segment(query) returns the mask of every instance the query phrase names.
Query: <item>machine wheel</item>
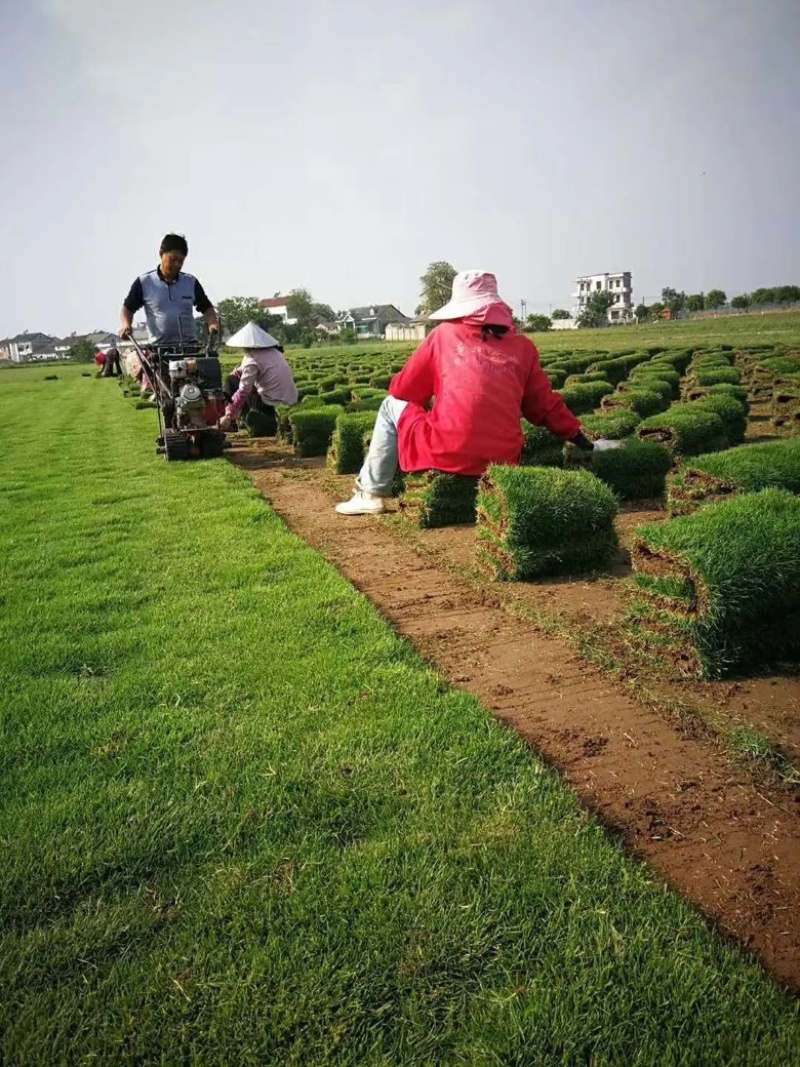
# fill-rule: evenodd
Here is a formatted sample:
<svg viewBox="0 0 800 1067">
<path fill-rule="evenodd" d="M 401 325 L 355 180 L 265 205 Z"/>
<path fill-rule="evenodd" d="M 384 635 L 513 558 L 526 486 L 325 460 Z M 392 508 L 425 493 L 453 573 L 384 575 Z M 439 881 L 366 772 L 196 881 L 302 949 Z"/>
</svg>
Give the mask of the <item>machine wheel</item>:
<svg viewBox="0 0 800 1067">
<path fill-rule="evenodd" d="M 206 432 L 201 435 L 200 447 L 202 459 L 222 458 L 225 441 L 225 435 L 221 432 Z"/>
<path fill-rule="evenodd" d="M 190 458 L 190 443 L 188 438 L 181 432 L 168 429 L 164 431 L 164 442 L 163 449 L 165 457 L 167 461 L 187 460 Z"/>
</svg>

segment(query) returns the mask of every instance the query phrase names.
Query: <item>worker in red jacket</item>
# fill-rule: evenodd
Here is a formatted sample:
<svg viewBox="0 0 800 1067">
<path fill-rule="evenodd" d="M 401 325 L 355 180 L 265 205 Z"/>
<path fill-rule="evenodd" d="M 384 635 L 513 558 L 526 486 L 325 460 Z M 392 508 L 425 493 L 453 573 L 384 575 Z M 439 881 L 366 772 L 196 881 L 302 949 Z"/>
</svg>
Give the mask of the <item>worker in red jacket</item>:
<svg viewBox="0 0 800 1067">
<path fill-rule="evenodd" d="M 405 473 L 432 470 L 464 475 L 481 476 L 491 463 L 517 465 L 524 444 L 520 416 L 587 451 L 618 447 L 618 442 L 589 440 L 559 394 L 554 391 L 539 362 L 538 351 L 530 339 L 516 332 L 510 307 L 499 297 L 495 275 L 479 271 L 464 271 L 454 278 L 451 301 L 429 317 L 442 322 L 424 341 L 389 385 L 389 394 L 378 413 L 370 447 L 351 500 L 337 505 L 337 512 L 344 515 L 378 514 L 384 511 L 384 497 L 389 496 L 398 465 Z"/>
</svg>

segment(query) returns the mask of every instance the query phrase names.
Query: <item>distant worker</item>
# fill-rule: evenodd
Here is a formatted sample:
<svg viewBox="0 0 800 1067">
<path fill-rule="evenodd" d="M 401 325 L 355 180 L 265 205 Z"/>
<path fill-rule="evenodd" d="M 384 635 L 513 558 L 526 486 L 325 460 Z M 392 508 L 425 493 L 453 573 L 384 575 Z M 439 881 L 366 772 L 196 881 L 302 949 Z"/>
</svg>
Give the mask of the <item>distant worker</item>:
<svg viewBox="0 0 800 1067">
<path fill-rule="evenodd" d="M 140 309 L 144 309 L 150 344 L 157 348 L 196 344 L 197 336 L 194 315 L 194 308 L 204 317 L 210 333 L 217 333 L 219 328 L 217 313 L 199 281 L 193 275 L 183 272 L 182 268 L 188 253 L 188 243 L 183 235 L 167 234 L 162 241 L 159 252 L 160 262 L 156 269 L 139 276 L 132 284 L 120 312 L 120 339 L 127 339 L 131 334 L 133 317 Z"/>
<path fill-rule="evenodd" d="M 524 440 L 520 424 L 521 416 L 587 452 L 617 447 L 619 442 L 589 440 L 540 366 L 538 352 L 530 339 L 516 332 L 510 307 L 499 297 L 495 275 L 475 270 L 462 272 L 454 278 L 450 302 L 428 317 L 443 322 L 422 343 L 389 385 L 389 394 L 379 410 L 367 457 L 360 472 L 352 499 L 335 507 L 341 515 L 379 514 L 385 510 L 384 497 L 389 496 L 398 465 L 407 473 L 431 470 L 471 476 L 481 476 L 491 463 L 518 465 Z"/>
<path fill-rule="evenodd" d="M 227 341 L 228 347 L 245 349 L 245 353 L 238 374 L 238 384 L 219 423 L 221 429 L 228 430 L 234 421 L 238 419 L 250 403 L 274 409 L 276 405 L 291 405 L 297 402 L 298 394 L 289 365 L 283 355 L 278 340 L 251 321 Z"/>
<path fill-rule="evenodd" d="M 109 348 L 104 355 L 104 360 L 102 376 L 107 377 L 122 377 L 122 371 L 119 352 L 115 345 Z"/>
</svg>

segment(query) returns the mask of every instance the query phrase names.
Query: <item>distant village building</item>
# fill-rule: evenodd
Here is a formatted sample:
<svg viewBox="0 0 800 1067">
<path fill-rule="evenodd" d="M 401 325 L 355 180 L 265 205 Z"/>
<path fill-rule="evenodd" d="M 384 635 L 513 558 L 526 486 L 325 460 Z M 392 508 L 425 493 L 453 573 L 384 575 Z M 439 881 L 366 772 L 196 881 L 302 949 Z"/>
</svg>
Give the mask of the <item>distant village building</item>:
<svg viewBox="0 0 800 1067">
<path fill-rule="evenodd" d="M 352 328 L 359 337 L 388 337 L 388 328 L 395 324 L 408 324 L 411 320 L 393 305 L 380 305 L 374 305 L 350 309 L 338 322 L 340 329 Z"/>
<path fill-rule="evenodd" d="M 622 323 L 633 319 L 632 272 L 628 272 L 607 273 L 579 277 L 576 281 L 576 290 L 573 294 L 575 305 L 572 318 L 577 319 L 584 310 L 589 299 L 595 292 L 610 292 L 615 298 L 614 303 L 608 310 L 608 323 Z"/>
<path fill-rule="evenodd" d="M 289 297 L 276 294 L 273 297 L 260 300 L 259 303 L 261 307 L 268 311 L 269 314 L 281 318 L 286 325 L 295 325 L 298 319 L 289 317 L 288 304 Z"/>
<path fill-rule="evenodd" d="M 404 323 L 389 323 L 386 328 L 385 336 L 387 341 L 423 341 L 430 330 L 436 325 L 434 323 L 420 318 L 410 320 Z"/>
<path fill-rule="evenodd" d="M 5 342 L 8 359 L 16 363 L 45 360 L 56 358 L 55 353 L 56 345 L 59 344 L 59 339 L 40 332 L 23 332 Z"/>
</svg>

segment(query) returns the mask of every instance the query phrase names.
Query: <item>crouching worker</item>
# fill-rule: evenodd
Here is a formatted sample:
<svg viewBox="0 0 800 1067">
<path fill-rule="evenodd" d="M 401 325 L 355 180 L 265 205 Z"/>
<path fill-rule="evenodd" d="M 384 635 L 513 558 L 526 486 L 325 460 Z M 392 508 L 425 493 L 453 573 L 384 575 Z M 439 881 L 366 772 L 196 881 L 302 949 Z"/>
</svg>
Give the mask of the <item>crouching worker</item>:
<svg viewBox="0 0 800 1067">
<path fill-rule="evenodd" d="M 115 346 L 105 352 L 102 374 L 103 377 L 122 377 L 122 371 L 119 352 Z"/>
<path fill-rule="evenodd" d="M 238 384 L 219 423 L 221 429 L 228 430 L 234 421 L 238 419 L 251 401 L 273 408 L 277 405 L 291 405 L 297 402 L 298 396 L 291 370 L 283 355 L 278 341 L 252 321 L 231 337 L 226 344 L 231 347 L 245 349 L 245 354 L 238 371 Z M 235 371 L 230 380 L 236 377 Z"/>
<path fill-rule="evenodd" d="M 398 465 L 407 473 L 429 470 L 480 477 L 491 463 L 518 465 L 524 441 L 520 423 L 521 416 L 588 452 L 617 446 L 618 442 L 598 441 L 592 443 L 542 370 L 536 348 L 529 338 L 516 333 L 511 310 L 498 294 L 495 275 L 478 271 L 465 271 L 454 277 L 451 301 L 429 317 L 442 323 L 430 334 L 390 383 L 389 395 L 380 408 L 367 457 L 360 472 L 352 499 L 335 507 L 342 516 L 383 513 L 385 496 L 389 496 Z"/>
</svg>

